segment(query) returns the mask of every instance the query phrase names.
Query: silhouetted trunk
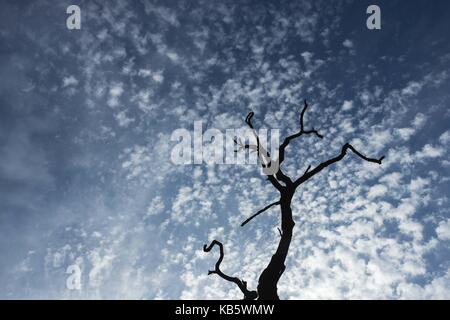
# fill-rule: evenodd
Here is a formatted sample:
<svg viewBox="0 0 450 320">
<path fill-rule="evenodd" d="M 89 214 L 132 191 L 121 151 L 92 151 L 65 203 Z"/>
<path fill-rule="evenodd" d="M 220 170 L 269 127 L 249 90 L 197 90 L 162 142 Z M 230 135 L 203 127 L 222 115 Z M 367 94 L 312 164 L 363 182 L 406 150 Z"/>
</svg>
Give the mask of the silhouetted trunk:
<svg viewBox="0 0 450 320">
<path fill-rule="evenodd" d="M 285 269 L 285 262 L 289 249 L 292 237 L 293 228 L 295 224 L 293 220 L 291 206 L 291 202 L 294 190 L 289 190 L 282 192 L 280 201 L 281 215 L 281 237 L 276 251 L 269 263 L 260 276 L 257 289 L 259 300 L 280 300 L 277 291 L 277 284 Z"/>
</svg>

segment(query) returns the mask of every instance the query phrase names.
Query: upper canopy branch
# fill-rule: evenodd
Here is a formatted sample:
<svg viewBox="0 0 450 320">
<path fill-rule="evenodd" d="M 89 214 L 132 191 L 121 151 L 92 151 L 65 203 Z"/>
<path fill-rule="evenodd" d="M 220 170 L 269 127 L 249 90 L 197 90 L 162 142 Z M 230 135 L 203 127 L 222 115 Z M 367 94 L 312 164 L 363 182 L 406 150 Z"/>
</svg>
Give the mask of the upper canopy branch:
<svg viewBox="0 0 450 320">
<path fill-rule="evenodd" d="M 304 106 L 300 114 L 300 131 L 285 138 L 279 149 L 279 156 L 277 160 L 271 159 L 270 153 L 261 145 L 259 137 L 253 125 L 252 120 L 255 112 L 249 112 L 245 120 L 246 124 L 251 128 L 256 140 L 257 145 L 245 144 L 240 140 L 235 139 L 234 141 L 238 148 L 235 152 L 245 149 L 248 149 L 254 152 L 257 152 L 263 168 L 266 168 L 272 166 L 276 166 L 273 170 L 273 174 L 268 175 L 268 179 L 277 190 L 281 191 L 284 187 L 291 187 L 293 183 L 290 177 L 285 174 L 281 169 L 280 166 L 285 157 L 285 150 L 290 141 L 301 136 L 302 135 L 313 134 L 320 138 L 324 138 L 318 131 L 313 128 L 310 130 L 305 130 L 304 125 L 304 116 L 308 106 L 306 100 L 304 100 Z M 280 182 L 284 183 L 284 186 L 280 184 Z"/>
<path fill-rule="evenodd" d="M 322 139 L 323 137 L 318 131 L 313 128 L 310 130 L 305 130 L 304 127 L 304 115 L 308 107 L 306 100 L 304 100 L 304 106 L 301 112 L 300 117 L 300 131 L 285 138 L 285 139 L 279 148 L 279 166 L 284 161 L 285 155 L 285 150 L 288 145 L 289 145 L 290 141 L 301 136 L 305 134 L 313 134 Z"/>
<path fill-rule="evenodd" d="M 262 167 L 270 170 L 270 174 L 267 174 L 268 179 L 277 190 L 282 191 L 283 187 L 280 183 L 280 181 L 287 185 L 292 185 L 292 180 L 281 171 L 278 165 L 278 162 L 273 161 L 269 152 L 261 145 L 259 137 L 252 123 L 252 119 L 255 113 L 250 111 L 245 120 L 246 124 L 251 128 L 252 132 L 256 139 L 256 145 L 249 144 L 245 144 L 239 139 L 233 139 L 238 148 L 235 152 L 237 152 L 244 149 L 248 149 L 252 151 L 256 151 L 261 162 Z"/>
<path fill-rule="evenodd" d="M 259 136 L 258 135 L 251 121 L 254 115 L 254 112 L 249 112 L 245 120 L 247 124 L 252 130 L 252 132 L 255 137 L 257 142 L 256 146 L 252 145 L 244 145 L 244 148 L 255 150 L 256 147 L 256 152 L 258 152 L 258 157 L 260 158 L 262 166 L 265 167 L 269 165 L 270 165 L 271 160 L 270 153 L 261 145 Z"/>
<path fill-rule="evenodd" d="M 215 265 L 215 270 L 209 270 L 207 275 L 213 274 L 217 274 L 221 277 L 226 280 L 234 283 L 237 285 L 244 295 L 244 300 L 253 300 L 257 298 L 257 292 L 253 290 L 252 292 L 247 289 L 247 283 L 244 281 L 236 277 L 232 277 L 225 274 L 220 270 L 220 265 L 224 257 L 223 244 L 217 240 L 213 240 L 209 246 L 205 244 L 203 248 L 203 252 L 208 252 L 212 249 L 214 245 L 218 245 L 220 249 L 220 256 L 218 260 Z"/>
<path fill-rule="evenodd" d="M 347 143 L 341 148 L 341 153 L 337 156 L 326 161 L 320 164 L 312 170 L 309 170 L 309 166 L 305 173 L 294 182 L 294 187 L 298 187 L 301 184 L 330 165 L 335 163 L 343 159 L 349 149 L 358 156 L 364 160 L 370 162 L 381 164 L 384 157 L 383 155 L 380 159 L 370 158 L 366 156 L 361 153 L 348 143 Z"/>
</svg>

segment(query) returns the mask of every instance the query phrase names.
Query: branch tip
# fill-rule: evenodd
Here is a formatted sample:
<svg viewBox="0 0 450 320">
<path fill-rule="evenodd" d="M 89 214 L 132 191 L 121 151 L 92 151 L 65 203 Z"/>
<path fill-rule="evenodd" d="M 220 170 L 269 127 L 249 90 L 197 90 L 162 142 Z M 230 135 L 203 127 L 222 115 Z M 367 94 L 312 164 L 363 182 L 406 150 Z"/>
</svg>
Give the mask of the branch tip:
<svg viewBox="0 0 450 320">
<path fill-rule="evenodd" d="M 282 232 L 278 226 L 277 228 L 280 235 L 281 238 L 282 236 Z"/>
</svg>

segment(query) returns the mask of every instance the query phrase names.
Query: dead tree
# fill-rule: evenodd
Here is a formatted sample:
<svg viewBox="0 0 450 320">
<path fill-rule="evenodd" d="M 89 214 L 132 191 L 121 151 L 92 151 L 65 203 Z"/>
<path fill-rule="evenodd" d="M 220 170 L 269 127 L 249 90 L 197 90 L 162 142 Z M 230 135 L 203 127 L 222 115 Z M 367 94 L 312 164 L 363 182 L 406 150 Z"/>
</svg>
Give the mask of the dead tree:
<svg viewBox="0 0 450 320">
<path fill-rule="evenodd" d="M 231 277 L 227 275 L 220 270 L 220 265 L 224 257 L 224 252 L 222 243 L 214 239 L 209 246 L 204 245 L 203 250 L 208 253 L 216 244 L 220 250 L 220 257 L 215 266 L 215 270 L 209 271 L 208 274 L 216 274 L 228 281 L 235 283 L 243 293 L 246 300 L 278 300 L 277 284 L 286 267 L 285 262 L 292 238 L 293 230 L 295 224 L 292 213 L 291 202 L 295 192 L 298 187 L 323 170 L 331 165 L 340 161 L 346 156 L 348 151 L 352 151 L 355 155 L 366 161 L 381 164 L 384 156 L 378 159 L 367 157 L 354 148 L 351 144 L 347 143 L 342 146 L 340 153 L 336 156 L 321 163 L 312 170 L 310 165 L 301 176 L 293 180 L 283 172 L 281 166 L 285 158 L 285 152 L 287 147 L 291 141 L 305 135 L 312 135 L 321 139 L 324 137 L 313 128 L 310 130 L 305 130 L 304 125 L 304 115 L 308 107 L 306 100 L 303 108 L 300 114 L 300 127 L 299 131 L 285 138 L 283 142 L 279 147 L 279 155 L 277 160 L 272 160 L 270 155 L 260 143 L 260 140 L 252 123 L 253 112 L 249 113 L 245 121 L 252 131 L 256 139 L 256 145 L 244 144 L 240 141 L 234 140 L 238 147 L 236 151 L 248 149 L 256 152 L 263 168 L 272 168 L 273 171 L 267 175 L 267 179 L 279 193 L 280 196 L 278 200 L 266 206 L 244 221 L 241 226 L 245 225 L 258 215 L 274 206 L 279 206 L 281 213 L 281 231 L 279 228 L 280 238 L 278 246 L 269 263 L 260 276 L 258 282 L 257 291 L 251 291 L 247 289 L 247 282 L 236 277 Z"/>
</svg>

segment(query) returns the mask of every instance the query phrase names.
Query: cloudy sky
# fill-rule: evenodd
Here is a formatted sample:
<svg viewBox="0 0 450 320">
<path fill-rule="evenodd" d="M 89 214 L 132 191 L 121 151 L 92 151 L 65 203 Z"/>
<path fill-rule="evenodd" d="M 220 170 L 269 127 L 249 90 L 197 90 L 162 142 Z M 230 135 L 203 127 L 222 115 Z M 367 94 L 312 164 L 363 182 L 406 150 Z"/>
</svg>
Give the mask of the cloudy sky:
<svg viewBox="0 0 450 320">
<path fill-rule="evenodd" d="M 342 145 L 348 141 L 371 157 L 387 156 L 381 166 L 365 162 L 351 154 L 299 188 L 292 204 L 296 225 L 285 272 L 278 285 L 281 299 L 367 299 L 450 298 L 450 124 L 450 44 L 448 40 L 450 2 L 446 1 L 375 1 L 381 7 L 381 30 L 366 29 L 366 9 L 373 1 L 154 1 L 76 1 L 81 9 L 81 30 L 66 29 L 66 8 L 74 1 L 3 1 L 0 7 L 0 298 L 220 299 L 242 297 L 235 286 L 207 273 L 217 260 L 217 252 L 202 253 L 203 244 L 215 238 L 225 244 L 224 272 L 243 277 L 252 289 L 278 243 L 279 212 L 274 207 L 242 228 L 240 222 L 278 197 L 256 165 L 177 165 L 171 162 L 172 132 L 179 128 L 193 130 L 194 121 L 203 120 L 203 128 L 242 128 L 248 111 L 255 111 L 254 124 L 257 128 L 280 129 L 282 137 L 299 129 L 298 116 L 304 98 L 310 102 L 304 125 L 318 129 L 325 138 L 304 137 L 288 146 L 284 170 L 295 179 L 307 168 L 338 154 Z M 73 264 L 81 269 L 81 290 L 68 290 L 66 269 Z"/>
</svg>

